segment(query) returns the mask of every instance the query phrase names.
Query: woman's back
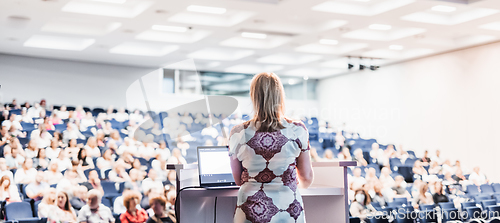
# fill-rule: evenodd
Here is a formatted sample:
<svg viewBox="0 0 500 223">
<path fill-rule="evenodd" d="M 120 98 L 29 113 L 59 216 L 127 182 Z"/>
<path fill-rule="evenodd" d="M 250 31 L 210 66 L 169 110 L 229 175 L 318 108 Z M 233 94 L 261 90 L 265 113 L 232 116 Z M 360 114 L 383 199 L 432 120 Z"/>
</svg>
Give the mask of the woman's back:
<svg viewBox="0 0 500 223">
<path fill-rule="evenodd" d="M 298 190 L 297 169 L 297 159 L 301 153 L 309 150 L 308 141 L 308 133 L 303 123 L 282 119 L 281 122 L 284 128 L 280 130 L 272 132 L 262 132 L 258 131 L 254 123 L 248 122 L 235 126 L 231 132 L 229 142 L 230 154 L 234 156 L 240 161 L 242 166 L 241 181 L 242 185 L 239 191 L 237 208 L 234 220 L 236 222 L 244 222 L 247 220 L 251 222 L 305 222 L 305 217 L 302 199 Z"/>
</svg>

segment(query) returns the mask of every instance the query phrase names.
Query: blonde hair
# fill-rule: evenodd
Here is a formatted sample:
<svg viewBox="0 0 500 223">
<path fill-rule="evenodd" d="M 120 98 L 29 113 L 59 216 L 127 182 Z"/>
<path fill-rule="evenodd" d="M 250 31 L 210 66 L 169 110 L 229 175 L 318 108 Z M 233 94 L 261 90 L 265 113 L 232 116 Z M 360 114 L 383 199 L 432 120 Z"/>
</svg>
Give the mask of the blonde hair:
<svg viewBox="0 0 500 223">
<path fill-rule="evenodd" d="M 257 131 L 266 132 L 273 132 L 285 128 L 281 123 L 281 120 L 284 116 L 285 104 L 284 106 L 285 96 L 284 89 L 279 77 L 273 73 L 259 73 L 253 77 L 250 87 L 250 96 L 253 103 L 254 111 L 254 117 L 250 121 L 255 123 L 260 122 Z"/>
</svg>

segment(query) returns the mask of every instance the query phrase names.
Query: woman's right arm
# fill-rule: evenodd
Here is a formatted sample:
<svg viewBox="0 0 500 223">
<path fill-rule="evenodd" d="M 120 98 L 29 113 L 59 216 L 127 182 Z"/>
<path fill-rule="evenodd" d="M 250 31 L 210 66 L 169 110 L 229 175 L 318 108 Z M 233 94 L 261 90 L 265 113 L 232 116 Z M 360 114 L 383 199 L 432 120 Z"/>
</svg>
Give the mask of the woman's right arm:
<svg viewBox="0 0 500 223">
<path fill-rule="evenodd" d="M 303 152 L 302 151 L 297 159 L 297 167 L 299 184 L 299 188 L 308 188 L 312 183 L 314 175 L 313 173 L 311 161 L 310 152 L 308 149 L 307 151 Z"/>
<path fill-rule="evenodd" d="M 236 155 L 230 157 L 231 161 L 231 166 L 234 180 L 235 180 L 236 185 L 241 186 L 243 182 L 241 182 L 241 176 L 243 169 L 241 162 L 236 157 Z"/>
</svg>

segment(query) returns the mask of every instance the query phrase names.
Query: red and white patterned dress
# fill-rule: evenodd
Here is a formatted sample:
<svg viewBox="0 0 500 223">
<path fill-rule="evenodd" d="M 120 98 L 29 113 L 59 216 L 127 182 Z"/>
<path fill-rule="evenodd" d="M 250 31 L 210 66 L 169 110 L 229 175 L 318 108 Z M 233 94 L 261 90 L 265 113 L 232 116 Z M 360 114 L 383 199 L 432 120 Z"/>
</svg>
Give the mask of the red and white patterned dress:
<svg viewBox="0 0 500 223">
<path fill-rule="evenodd" d="M 302 198 L 298 190 L 298 184 L 296 172 L 296 159 L 301 153 L 310 149 L 308 139 L 308 133 L 306 128 L 302 122 L 293 122 L 284 118 L 281 123 L 285 128 L 275 132 L 257 132 L 253 123 L 248 122 L 235 126 L 231 131 L 229 141 L 229 154 L 235 157 L 242 162 L 243 170 L 241 177 L 243 183 L 239 189 L 237 205 L 234 218 L 234 223 L 247 222 L 257 223 L 276 222 L 294 222 L 301 223 L 305 222 L 305 215 L 303 205 Z"/>
</svg>

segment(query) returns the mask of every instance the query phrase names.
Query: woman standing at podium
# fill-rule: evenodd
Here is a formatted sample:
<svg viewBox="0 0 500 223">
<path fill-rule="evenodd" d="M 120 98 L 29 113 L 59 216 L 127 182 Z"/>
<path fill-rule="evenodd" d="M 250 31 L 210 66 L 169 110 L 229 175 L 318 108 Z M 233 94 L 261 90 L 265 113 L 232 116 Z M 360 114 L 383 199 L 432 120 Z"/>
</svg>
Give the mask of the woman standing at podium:
<svg viewBox="0 0 500 223">
<path fill-rule="evenodd" d="M 290 120 L 284 117 L 284 101 L 285 97 L 283 86 L 278 76 L 273 73 L 260 73 L 253 78 L 250 88 L 250 95 L 255 113 L 251 120 L 236 126 L 231 131 L 229 141 L 229 151 L 233 175 L 237 184 L 241 186 L 239 190 L 234 220 L 235 223 L 246 222 L 258 223 L 269 222 L 305 222 L 304 206 L 298 188 L 308 188 L 312 182 L 313 174 L 310 158 L 308 132 L 303 122 Z"/>
</svg>

